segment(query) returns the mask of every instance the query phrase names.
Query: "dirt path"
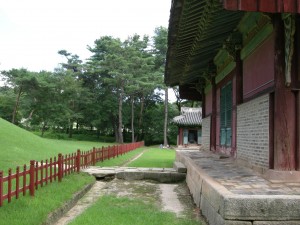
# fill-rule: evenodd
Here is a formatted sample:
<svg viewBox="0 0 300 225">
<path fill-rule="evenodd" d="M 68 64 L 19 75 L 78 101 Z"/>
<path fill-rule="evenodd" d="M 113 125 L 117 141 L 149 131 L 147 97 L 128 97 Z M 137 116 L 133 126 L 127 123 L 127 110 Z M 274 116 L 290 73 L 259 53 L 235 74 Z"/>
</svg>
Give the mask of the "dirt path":
<svg viewBox="0 0 300 225">
<path fill-rule="evenodd" d="M 125 163 L 120 166 L 125 167 L 129 165 L 129 164 L 137 159 L 142 156 L 145 151 L 147 151 L 147 149 L 146 149 L 139 154 Z"/>
</svg>

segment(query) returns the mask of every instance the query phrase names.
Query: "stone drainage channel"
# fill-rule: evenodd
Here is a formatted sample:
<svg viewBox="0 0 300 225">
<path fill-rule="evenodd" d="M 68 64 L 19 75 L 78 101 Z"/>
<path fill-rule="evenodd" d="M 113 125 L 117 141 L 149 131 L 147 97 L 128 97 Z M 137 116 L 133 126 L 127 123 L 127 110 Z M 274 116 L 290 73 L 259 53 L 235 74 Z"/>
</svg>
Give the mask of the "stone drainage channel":
<svg viewBox="0 0 300 225">
<path fill-rule="evenodd" d="M 181 217 L 197 218 L 197 219 L 202 220 L 199 215 L 199 211 L 195 206 L 193 202 L 188 189 L 184 181 L 186 174 L 186 168 L 181 168 L 181 165 L 175 165 L 175 169 L 149 168 L 115 167 L 90 167 L 83 170 L 83 172 L 86 172 L 95 176 L 97 181 L 95 183 L 87 193 L 66 213 L 58 219 L 53 219 L 57 222 L 48 224 L 63 225 L 69 223 L 86 209 L 98 200 L 102 195 L 110 195 L 112 194 L 118 197 L 126 197 L 143 199 L 143 201 L 156 204 L 163 210 L 172 212 Z"/>
</svg>

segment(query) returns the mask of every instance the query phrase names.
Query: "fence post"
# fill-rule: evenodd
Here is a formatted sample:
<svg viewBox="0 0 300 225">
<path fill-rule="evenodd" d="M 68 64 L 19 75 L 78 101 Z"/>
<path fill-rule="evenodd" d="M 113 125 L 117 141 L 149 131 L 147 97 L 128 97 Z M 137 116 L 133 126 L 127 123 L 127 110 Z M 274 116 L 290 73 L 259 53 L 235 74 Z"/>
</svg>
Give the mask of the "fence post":
<svg viewBox="0 0 300 225">
<path fill-rule="evenodd" d="M 3 171 L 0 171 L 0 208 L 3 204 Z"/>
<path fill-rule="evenodd" d="M 15 195 L 17 200 L 19 196 L 19 184 L 20 170 L 19 166 L 17 166 L 16 171 L 16 188 L 15 192 L 16 194 Z"/>
<path fill-rule="evenodd" d="M 61 182 L 62 180 L 62 176 L 63 170 L 62 165 L 63 167 L 62 163 L 63 165 L 62 159 L 62 155 L 60 152 L 58 155 L 58 163 L 57 161 L 58 165 L 58 181 Z"/>
<path fill-rule="evenodd" d="M 12 188 L 12 172 L 11 167 L 8 171 L 8 192 L 7 196 L 8 202 L 9 203 L 11 202 Z"/>
<path fill-rule="evenodd" d="M 30 191 L 30 196 L 34 196 L 35 188 L 35 180 L 34 182 L 35 178 L 35 162 L 36 161 L 32 160 L 30 162 L 30 173 L 29 171 L 30 179 L 29 189 Z"/>
<path fill-rule="evenodd" d="M 77 171 L 78 174 L 80 171 L 80 162 L 81 154 L 80 156 L 81 153 L 79 149 L 77 151 L 76 163 Z"/>
<path fill-rule="evenodd" d="M 27 195 L 26 194 L 26 176 L 25 171 L 26 173 L 27 168 L 26 164 L 24 164 L 23 169 L 23 196 Z M 1 193 L 0 195 L 1 197 Z"/>
<path fill-rule="evenodd" d="M 96 162 L 96 149 L 97 148 L 93 147 L 92 154 L 92 165 L 95 166 Z"/>
</svg>

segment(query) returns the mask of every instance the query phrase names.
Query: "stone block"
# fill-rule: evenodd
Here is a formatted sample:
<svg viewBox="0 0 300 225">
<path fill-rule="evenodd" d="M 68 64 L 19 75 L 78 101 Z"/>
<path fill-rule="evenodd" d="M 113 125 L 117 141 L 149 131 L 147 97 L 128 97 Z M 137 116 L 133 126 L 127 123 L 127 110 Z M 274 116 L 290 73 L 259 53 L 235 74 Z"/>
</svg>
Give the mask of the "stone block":
<svg viewBox="0 0 300 225">
<path fill-rule="evenodd" d="M 186 166 L 182 163 L 178 161 L 175 161 L 173 165 L 173 168 L 176 169 L 177 172 L 180 173 L 186 173 L 187 171 L 187 170 Z"/>
<path fill-rule="evenodd" d="M 128 172 L 120 172 L 116 174 L 116 178 L 120 179 L 129 180 L 143 180 L 144 178 L 144 173 L 142 172 L 136 172 L 132 171 L 130 172 L 126 171 Z"/>
<path fill-rule="evenodd" d="M 224 225 L 253 225 L 251 221 L 237 221 L 229 220 L 225 220 L 224 223 Z"/>
<path fill-rule="evenodd" d="M 255 221 L 254 220 L 253 225 L 300 225 L 300 220 L 298 221 Z"/>
<path fill-rule="evenodd" d="M 170 178 L 171 178 L 170 182 L 173 183 L 181 182 L 185 180 L 186 178 L 186 173 L 176 173 L 172 172 L 171 174 L 170 172 Z"/>
<path fill-rule="evenodd" d="M 268 219 L 269 221 L 290 220 L 300 220 L 300 196 L 290 195 L 283 196 L 265 195 L 232 195 L 224 199 L 224 210 L 221 215 L 226 219 L 231 220 L 235 219 L 238 220 L 249 220 L 260 221 Z"/>
</svg>

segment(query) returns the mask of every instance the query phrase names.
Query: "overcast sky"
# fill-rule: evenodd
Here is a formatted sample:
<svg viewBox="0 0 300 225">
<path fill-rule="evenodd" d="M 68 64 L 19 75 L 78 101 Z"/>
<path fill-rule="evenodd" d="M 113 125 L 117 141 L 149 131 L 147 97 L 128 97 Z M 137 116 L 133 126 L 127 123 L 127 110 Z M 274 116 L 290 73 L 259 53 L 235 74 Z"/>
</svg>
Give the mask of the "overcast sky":
<svg viewBox="0 0 300 225">
<path fill-rule="evenodd" d="M 0 8 L 0 70 L 8 70 L 12 68 L 26 68 L 32 71 L 48 70 L 51 71 L 59 64 L 65 60 L 57 52 L 62 49 L 80 56 L 83 60 L 89 57 L 89 52 L 86 48 L 87 44 L 93 46 L 93 42 L 101 36 L 108 35 L 121 38 L 123 40 L 135 33 L 142 35 L 147 34 L 152 36 L 155 27 L 161 26 L 168 27 L 169 14 L 171 5 L 171 0 L 92 0 L 2 0 Z"/>
</svg>

